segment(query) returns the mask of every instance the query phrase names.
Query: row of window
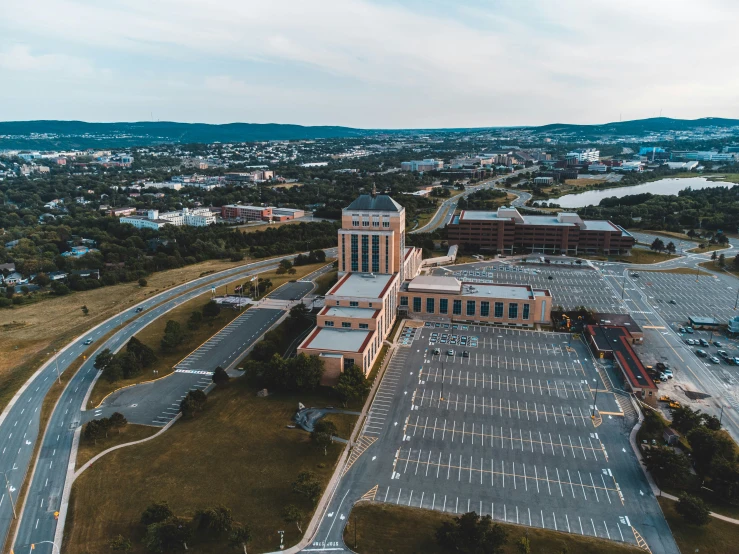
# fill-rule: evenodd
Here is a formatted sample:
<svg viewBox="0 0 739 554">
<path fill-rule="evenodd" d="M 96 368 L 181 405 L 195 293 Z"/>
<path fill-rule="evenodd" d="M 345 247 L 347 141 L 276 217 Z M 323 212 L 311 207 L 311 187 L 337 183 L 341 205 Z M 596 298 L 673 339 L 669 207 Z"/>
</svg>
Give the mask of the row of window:
<svg viewBox="0 0 739 554">
<path fill-rule="evenodd" d="M 378 218 L 373 218 L 371 226 L 375 228 L 380 227 L 380 222 Z M 382 220 L 382 228 L 390 228 L 390 223 L 389 219 Z M 352 227 L 360 227 L 360 219 L 352 219 Z M 370 219 L 363 219 L 361 225 L 363 227 L 370 227 Z"/>
<path fill-rule="evenodd" d="M 474 300 L 467 300 L 464 305 L 465 311 L 465 315 L 472 317 L 477 315 L 477 307 L 478 302 Z M 519 304 L 512 302 L 508 304 L 508 319 L 519 319 Z M 479 313 L 480 317 L 490 317 L 490 301 L 479 301 Z M 430 297 L 426 297 L 425 313 L 430 314 L 434 314 L 436 310 L 436 298 Z M 502 319 L 504 315 L 504 302 L 494 302 L 494 318 Z M 463 311 L 463 300 L 453 300 L 452 311 L 452 315 L 462 315 Z M 412 311 L 415 313 L 422 313 L 422 297 L 413 297 L 412 302 Z M 440 298 L 438 304 L 438 314 L 448 314 L 448 299 L 444 298 Z M 528 320 L 530 316 L 530 303 L 522 303 L 521 319 Z M 409 300 L 407 296 L 401 296 L 400 301 L 400 306 L 409 306 Z"/>
<path fill-rule="evenodd" d="M 358 329 L 366 330 L 369 329 L 369 324 L 365 323 L 359 323 L 358 325 Z M 334 327 L 335 325 L 334 321 L 330 320 L 326 320 L 325 322 L 325 326 L 328 327 Z M 344 328 L 352 328 L 352 326 L 351 322 L 342 322 L 341 327 Z"/>
</svg>

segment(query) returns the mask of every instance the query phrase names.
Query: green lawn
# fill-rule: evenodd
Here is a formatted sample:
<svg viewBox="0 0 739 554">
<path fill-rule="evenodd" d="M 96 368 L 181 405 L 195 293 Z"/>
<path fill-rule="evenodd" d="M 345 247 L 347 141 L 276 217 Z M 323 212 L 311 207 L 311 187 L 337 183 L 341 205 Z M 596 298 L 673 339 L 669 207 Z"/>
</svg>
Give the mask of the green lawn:
<svg viewBox="0 0 739 554">
<path fill-rule="evenodd" d="M 632 248 L 630 256 L 621 256 L 617 257 L 617 261 L 634 264 L 651 264 L 677 258 L 678 256 L 665 253 L 661 253 L 649 250 L 638 248 Z"/>
<path fill-rule="evenodd" d="M 360 503 L 353 508 L 349 516 L 344 534 L 345 544 L 359 554 L 448 554 L 436 544 L 434 537 L 435 530 L 442 522 L 451 520 L 454 516 L 440 512 L 378 503 Z M 528 533 L 532 553 L 541 554 L 558 554 L 563 551 L 573 554 L 624 554 L 640 552 L 637 548 L 609 541 L 553 531 L 508 524 L 501 524 L 508 531 L 508 541 L 501 554 L 515 554 L 519 552 L 515 542 Z"/>
</svg>

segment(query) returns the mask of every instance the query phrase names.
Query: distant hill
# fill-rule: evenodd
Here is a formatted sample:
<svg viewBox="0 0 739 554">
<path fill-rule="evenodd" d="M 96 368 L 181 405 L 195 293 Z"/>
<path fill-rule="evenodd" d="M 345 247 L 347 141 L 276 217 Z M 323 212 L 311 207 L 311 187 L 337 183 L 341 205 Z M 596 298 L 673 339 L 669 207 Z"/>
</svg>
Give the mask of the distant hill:
<svg viewBox="0 0 739 554">
<path fill-rule="evenodd" d="M 75 121 L 36 120 L 30 121 L 0 122 L 0 136 L 9 135 L 14 138 L 0 138 L 0 148 L 72 148 L 140 146 L 165 143 L 191 143 L 242 142 L 275 140 L 356 137 L 378 133 L 374 131 L 335 126 L 306 126 L 286 124 L 264 124 L 242 123 L 216 124 L 164 122 L 129 122 L 95 123 Z"/>
<path fill-rule="evenodd" d="M 539 133 L 572 133 L 585 136 L 600 135 L 637 135 L 645 133 L 690 130 L 708 126 L 725 127 L 739 126 L 739 120 L 735 119 L 715 118 L 703 118 L 692 120 L 675 119 L 664 117 L 652 118 L 592 125 L 581 125 L 557 123 L 530 128 Z"/>
</svg>

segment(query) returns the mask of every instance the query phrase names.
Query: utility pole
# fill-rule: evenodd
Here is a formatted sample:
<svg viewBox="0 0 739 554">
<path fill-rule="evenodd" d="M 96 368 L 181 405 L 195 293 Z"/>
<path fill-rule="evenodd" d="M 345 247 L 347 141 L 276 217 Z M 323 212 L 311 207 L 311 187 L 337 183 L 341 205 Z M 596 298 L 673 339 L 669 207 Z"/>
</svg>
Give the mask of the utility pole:
<svg viewBox="0 0 739 554">
<path fill-rule="evenodd" d="M 6 472 L 2 472 L 5 479 L 6 487 L 10 501 L 14 519 L 17 519 L 17 515 L 15 507 L 15 503 L 13 501 L 11 488 L 8 480 Z"/>
<path fill-rule="evenodd" d="M 592 379 L 595 383 L 595 393 L 594 397 L 592 410 L 591 415 L 591 419 L 594 419 L 594 414 L 597 402 L 597 395 L 598 391 L 597 384 L 597 379 Z"/>
<path fill-rule="evenodd" d="M 55 363 L 56 367 L 57 375 L 59 384 L 61 384 L 60 373 L 58 363 L 58 354 L 56 348 L 54 348 Z"/>
<path fill-rule="evenodd" d="M 722 403 L 721 408 L 721 409 L 719 421 L 719 425 L 721 426 L 722 419 L 724 407 Z"/>
</svg>

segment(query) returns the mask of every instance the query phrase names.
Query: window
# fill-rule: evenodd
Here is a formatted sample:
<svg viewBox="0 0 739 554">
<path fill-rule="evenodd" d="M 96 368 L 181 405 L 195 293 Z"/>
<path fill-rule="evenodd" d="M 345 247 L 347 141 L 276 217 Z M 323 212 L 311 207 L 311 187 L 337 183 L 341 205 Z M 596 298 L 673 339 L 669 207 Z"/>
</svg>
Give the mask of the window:
<svg viewBox="0 0 739 554">
<path fill-rule="evenodd" d="M 523 318 L 524 320 L 528 320 L 529 319 L 530 311 L 530 305 L 528 304 L 523 304 Z"/>
<path fill-rule="evenodd" d="M 352 222 L 352 226 L 354 227 L 358 227 L 359 225 L 359 219 L 354 217 L 358 217 L 357 216 L 353 216 Z"/>
<path fill-rule="evenodd" d="M 342 322 L 342 328 L 351 328 L 351 322 Z"/>
<path fill-rule="evenodd" d="M 461 315 L 462 311 L 462 304 L 461 300 L 453 300 L 453 315 Z"/>
<path fill-rule="evenodd" d="M 379 217 L 373 217 L 372 222 L 372 226 L 375 227 L 379 227 L 380 225 Z"/>
<path fill-rule="evenodd" d="M 389 236 L 386 236 L 385 239 L 385 274 L 389 273 Z"/>
<path fill-rule="evenodd" d="M 429 313 L 434 313 L 435 309 L 435 299 L 433 298 L 427 298 L 426 301 L 426 312 Z"/>
<path fill-rule="evenodd" d="M 358 307 L 358 301 L 350 301 L 350 307 Z"/>
<path fill-rule="evenodd" d="M 384 228 L 388 228 L 390 227 L 390 223 L 389 219 L 384 219 L 382 223 Z"/>
<path fill-rule="evenodd" d="M 467 301 L 466 310 L 466 315 L 469 316 L 474 316 L 475 314 L 475 306 L 476 302 L 473 300 L 469 300 Z"/>
<path fill-rule="evenodd" d="M 362 235 L 362 272 L 367 273 L 369 272 L 369 235 Z"/>
<path fill-rule="evenodd" d="M 370 301 L 370 303 L 368 303 L 368 307 L 371 308 L 373 307 L 373 305 Z"/>
<path fill-rule="evenodd" d="M 325 322 L 325 326 L 328 327 L 334 327 L 334 322 L 330 320 L 326 320 Z"/>
<path fill-rule="evenodd" d="M 421 298 L 419 297 L 414 297 L 413 300 L 413 311 L 416 312 L 420 313 L 421 311 Z"/>
<path fill-rule="evenodd" d="M 351 271 L 355 272 L 359 271 L 358 262 L 358 235 L 351 235 Z"/>
<path fill-rule="evenodd" d="M 369 227 L 369 219 L 367 218 L 363 218 L 362 221 L 362 226 L 365 227 Z"/>
<path fill-rule="evenodd" d="M 439 304 L 439 313 L 442 314 L 447 314 L 448 312 L 448 299 L 441 298 Z"/>
<path fill-rule="evenodd" d="M 494 317 L 497 318 L 501 318 L 503 317 L 504 305 L 502 302 L 495 302 L 495 306 Z"/>
<path fill-rule="evenodd" d="M 372 271 L 375 273 L 379 273 L 380 269 L 380 260 L 379 262 L 380 254 L 380 247 L 379 243 L 380 237 L 377 235 L 372 235 Z"/>
<path fill-rule="evenodd" d="M 401 296 L 400 299 L 400 305 L 403 306 L 408 306 L 408 297 L 406 296 Z"/>
<path fill-rule="evenodd" d="M 511 319 L 517 319 L 518 317 L 518 304 L 516 303 L 509 303 L 508 310 L 508 318 Z"/>
<path fill-rule="evenodd" d="M 369 329 L 369 325 L 366 323 L 360 323 L 359 325 L 359 329 Z"/>
<path fill-rule="evenodd" d="M 345 240 L 345 235 L 342 234 L 341 237 L 342 258 L 342 271 L 346 271 L 346 261 Z"/>
<path fill-rule="evenodd" d="M 489 317 L 490 307 L 490 303 L 487 301 L 481 301 L 480 309 L 480 313 L 481 317 Z"/>
<path fill-rule="evenodd" d="M 344 368 L 345 370 L 354 366 L 354 360 L 351 358 L 344 358 Z"/>
</svg>

